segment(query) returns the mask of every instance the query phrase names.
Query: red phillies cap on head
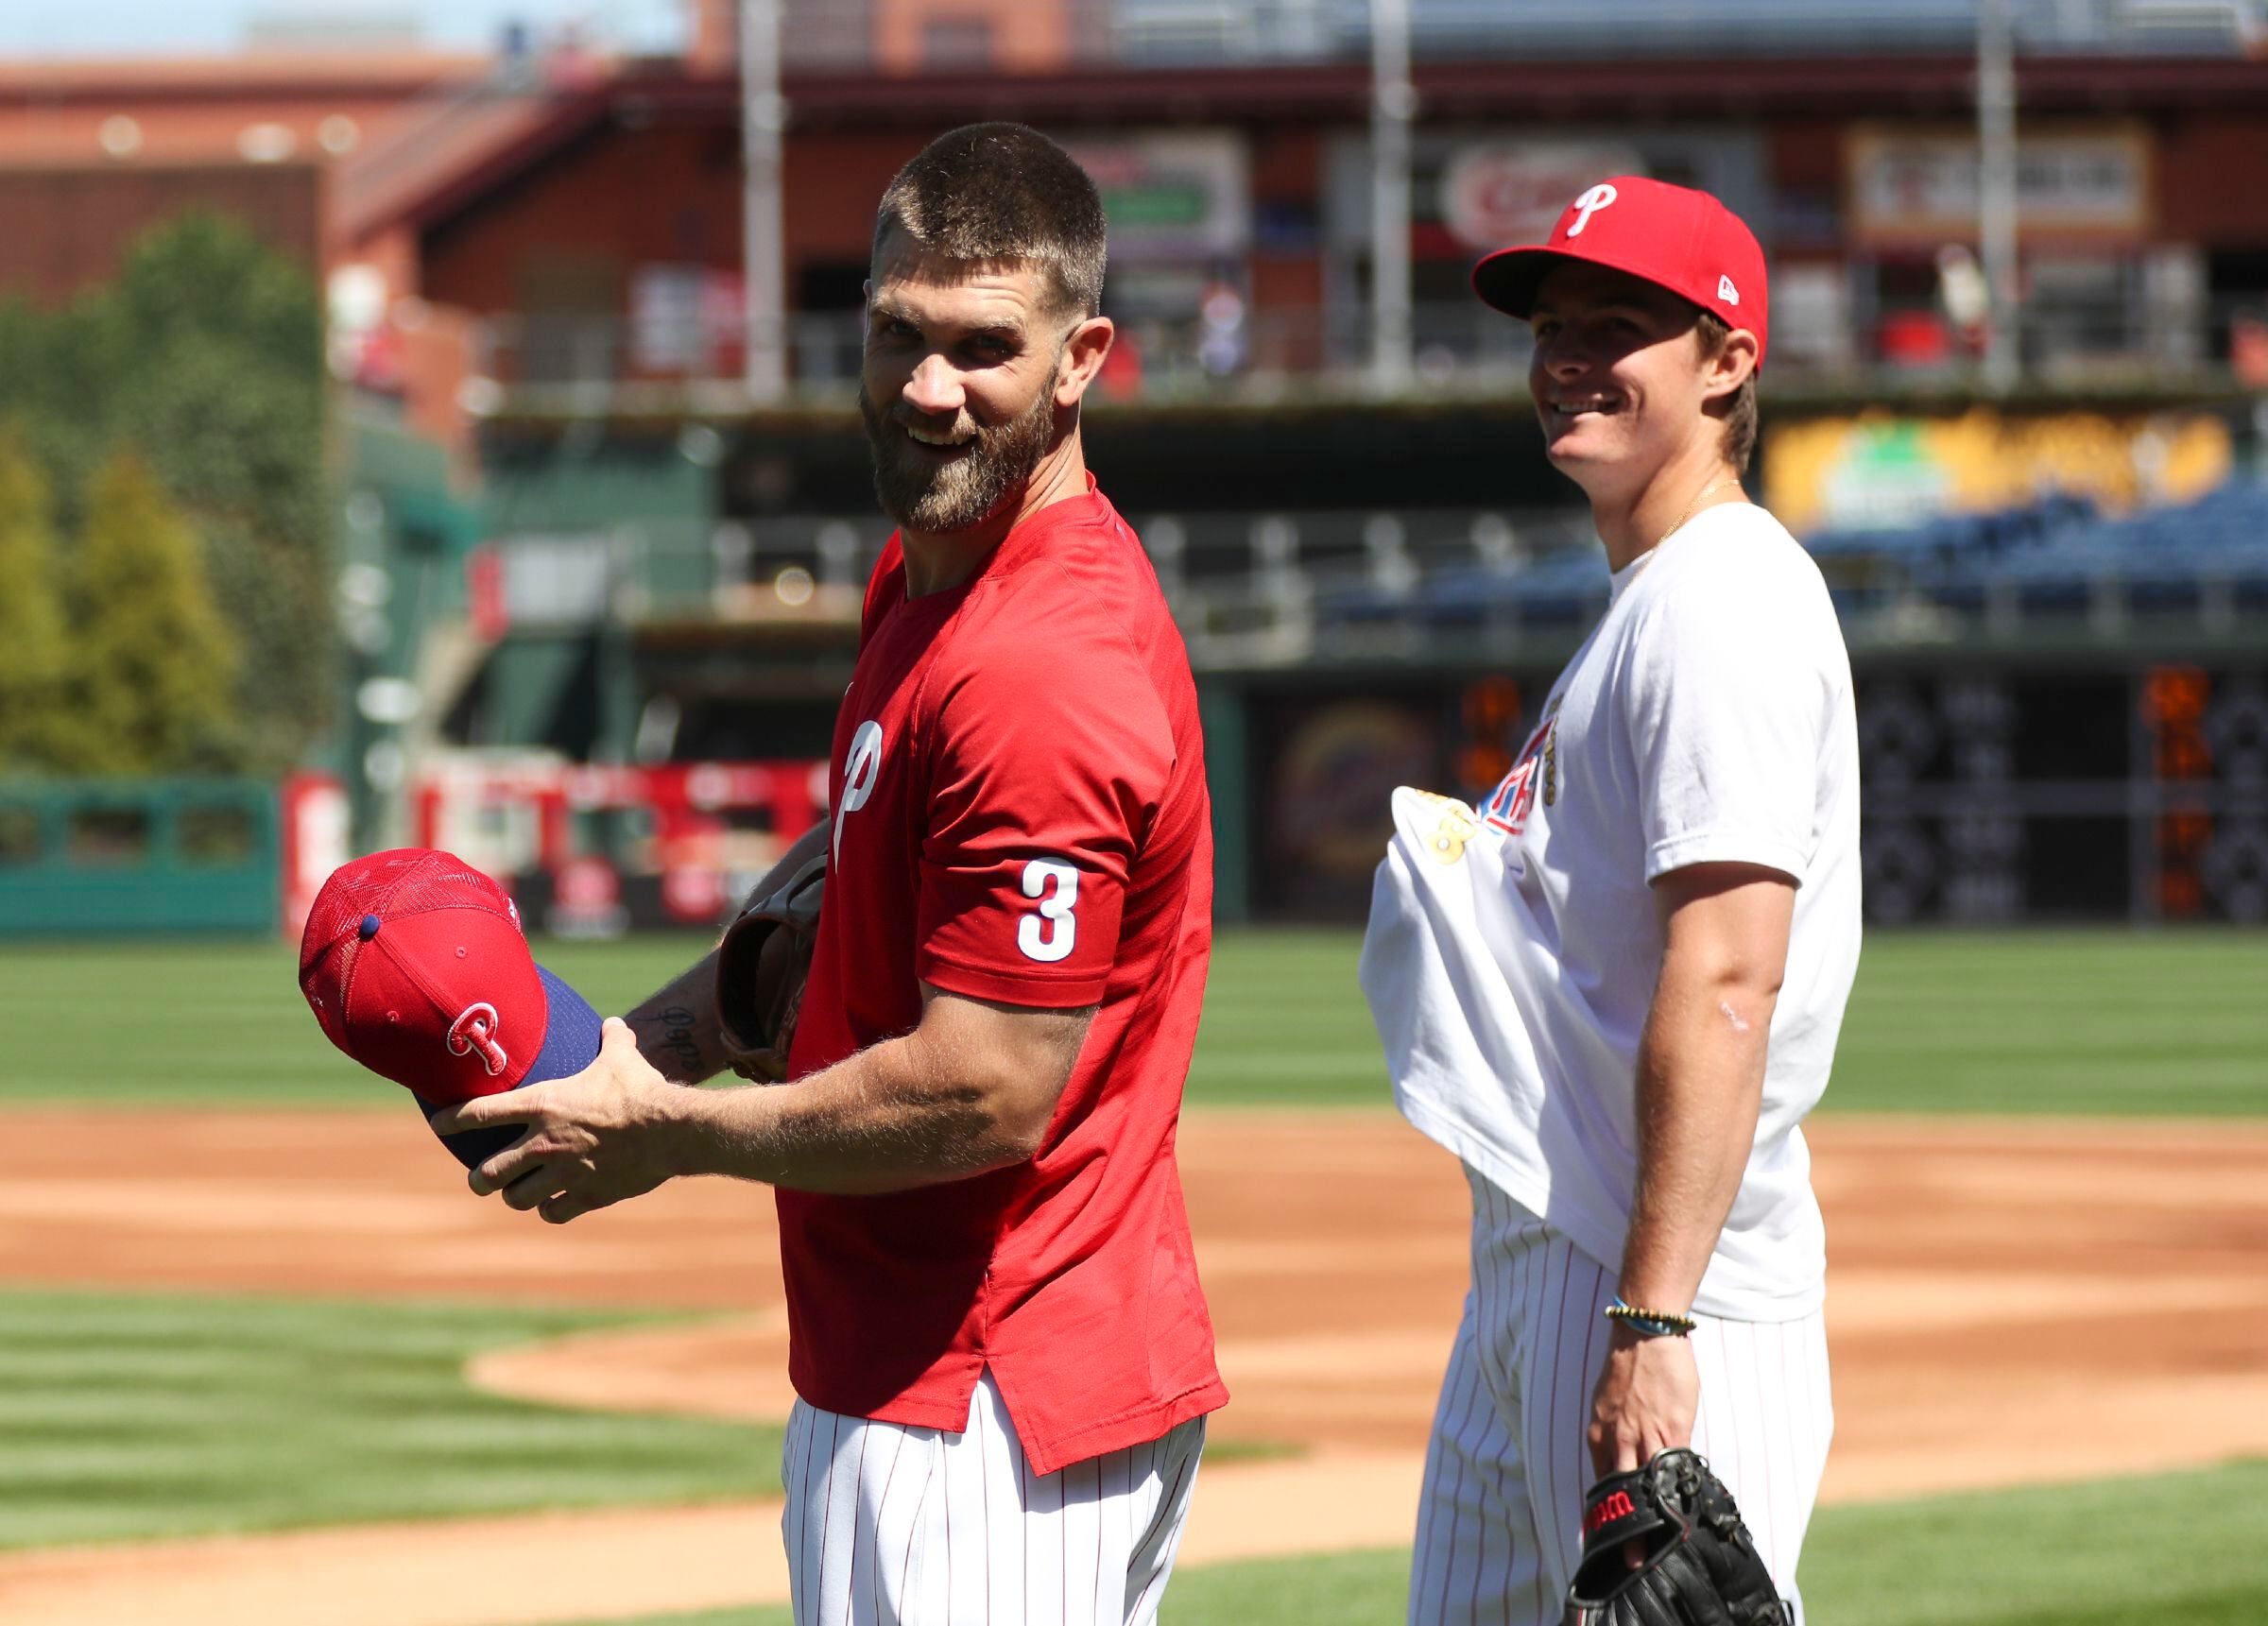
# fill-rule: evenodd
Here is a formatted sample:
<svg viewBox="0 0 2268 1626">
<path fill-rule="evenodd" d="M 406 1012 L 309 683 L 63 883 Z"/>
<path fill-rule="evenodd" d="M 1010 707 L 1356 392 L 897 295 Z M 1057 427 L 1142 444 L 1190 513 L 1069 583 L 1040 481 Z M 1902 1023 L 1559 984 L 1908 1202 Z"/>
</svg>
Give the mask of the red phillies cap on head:
<svg viewBox="0 0 2268 1626">
<path fill-rule="evenodd" d="M 1567 207 L 1545 243 L 1500 249 L 1483 258 L 1471 273 L 1473 289 L 1486 303 L 1524 320 L 1531 316 L 1537 289 L 1545 274 L 1560 262 L 1578 260 L 1616 269 L 1661 286 L 1757 336 L 1760 367 L 1768 338 L 1768 291 L 1763 250 L 1746 225 L 1710 194 L 1636 176 L 1617 176 L 1588 187 Z"/>
<path fill-rule="evenodd" d="M 352 1059 L 413 1091 L 427 1111 L 580 1070 L 596 1058 L 601 1039 L 601 1019 L 567 984 L 534 964 L 515 907 L 495 882 L 448 852 L 410 847 L 377 853 L 339 867 L 318 893 L 301 943 L 300 984 L 326 1036 Z M 459 1159 L 472 1163 L 520 1136 L 517 1126 L 444 1138 Z"/>
</svg>

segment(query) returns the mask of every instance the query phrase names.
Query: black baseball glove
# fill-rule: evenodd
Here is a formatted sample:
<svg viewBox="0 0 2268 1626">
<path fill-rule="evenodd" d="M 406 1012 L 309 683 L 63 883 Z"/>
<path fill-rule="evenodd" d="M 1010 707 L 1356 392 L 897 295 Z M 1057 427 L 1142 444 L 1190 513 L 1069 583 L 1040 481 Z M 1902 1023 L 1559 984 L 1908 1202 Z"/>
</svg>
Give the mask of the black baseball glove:
<svg viewBox="0 0 2268 1626">
<path fill-rule="evenodd" d="M 778 1083 L 786 1078 L 789 1053 L 814 950 L 824 890 L 826 857 L 822 850 L 766 895 L 751 895 L 719 944 L 717 953 L 716 996 L 720 1033 L 732 1070 L 756 1082 Z"/>
<path fill-rule="evenodd" d="M 1694 1451 L 1681 1448 L 1660 1452 L 1643 1468 L 1602 1477 L 1585 1497 L 1583 1557 L 1569 1593 L 1568 1626 L 1792 1626 L 1793 1613 L 1778 1595 L 1727 1490 Z M 1630 1567 L 1632 1544 L 1643 1554 L 1638 1568 Z"/>
</svg>

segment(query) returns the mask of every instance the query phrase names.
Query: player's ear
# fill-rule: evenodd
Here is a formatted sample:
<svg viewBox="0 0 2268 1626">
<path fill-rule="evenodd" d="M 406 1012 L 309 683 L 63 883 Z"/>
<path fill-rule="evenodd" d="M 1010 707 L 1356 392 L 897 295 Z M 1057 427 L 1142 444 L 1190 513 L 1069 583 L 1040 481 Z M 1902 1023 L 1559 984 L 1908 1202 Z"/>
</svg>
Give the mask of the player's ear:
<svg viewBox="0 0 2268 1626">
<path fill-rule="evenodd" d="M 1055 397 L 1057 406 L 1067 408 L 1077 404 L 1101 368 L 1115 336 L 1114 325 L 1109 318 L 1098 316 L 1082 318 L 1067 334 L 1055 383 Z"/>
<path fill-rule="evenodd" d="M 1748 329 L 1732 329 L 1713 356 L 1707 356 L 1703 362 L 1705 400 L 1717 400 L 1732 395 L 1754 375 L 1759 358 L 1759 349 L 1755 334 Z"/>
</svg>

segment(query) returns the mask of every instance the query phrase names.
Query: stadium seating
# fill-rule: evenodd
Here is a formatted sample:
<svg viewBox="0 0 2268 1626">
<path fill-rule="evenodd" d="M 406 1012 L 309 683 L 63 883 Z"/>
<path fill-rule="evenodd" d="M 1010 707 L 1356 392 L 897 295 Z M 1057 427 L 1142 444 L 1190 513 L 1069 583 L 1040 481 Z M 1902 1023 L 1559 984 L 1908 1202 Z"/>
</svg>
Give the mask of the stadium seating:
<svg viewBox="0 0 2268 1626">
<path fill-rule="evenodd" d="M 2232 483 L 2190 505 L 2148 509 L 2117 519 L 2097 514 L 2087 505 L 2065 498 L 2011 515 L 1980 516 L 1971 541 L 1917 562 L 1911 586 L 1931 600 L 1960 610 L 2011 603 L 2024 615 L 2095 608 L 2109 598 L 2137 610 L 2209 609 L 2218 597 L 2225 608 L 2268 600 L 2268 488 Z"/>
<path fill-rule="evenodd" d="M 1917 603 L 1992 619 L 2163 612 L 2220 616 L 2268 606 L 2268 486 L 2234 481 L 2192 503 L 2110 517 L 2083 497 L 2053 493 L 2022 507 L 1988 513 L 1943 515 L 1906 528 L 1821 531 L 1806 539 L 1846 617 Z M 1594 544 L 1540 551 L 1529 561 L 1456 565 L 1427 573 L 1399 590 L 1369 583 L 1322 594 L 1315 603 L 1319 620 L 1361 626 L 1405 621 L 1448 631 L 1508 622 L 1545 626 L 1585 621 L 1605 604 L 1608 583 L 1603 557 Z"/>
<path fill-rule="evenodd" d="M 1347 637 L 1373 650 L 1423 652 L 1430 635 L 1490 641 L 1522 630 L 1576 634 L 1605 608 L 1609 583 L 1603 555 L 1580 509 L 1521 514 L 1463 509 L 1132 515 L 1185 627 L 1194 637 L 1228 631 Z M 2236 480 L 2191 503 L 2109 515 L 2085 497 L 2055 493 L 2009 510 L 1936 516 L 1903 527 L 1821 530 L 1805 538 L 1849 627 L 1867 617 L 1906 615 L 1917 628 L 1980 621 L 1999 631 L 2077 617 L 2106 627 L 2132 614 L 2186 617 L 2224 628 L 2234 614 L 2268 609 L 2268 485 Z M 889 530 L 885 520 L 804 515 L 731 523 L 699 548 L 715 553 L 720 580 L 763 585 L 791 566 L 854 596 Z"/>
</svg>

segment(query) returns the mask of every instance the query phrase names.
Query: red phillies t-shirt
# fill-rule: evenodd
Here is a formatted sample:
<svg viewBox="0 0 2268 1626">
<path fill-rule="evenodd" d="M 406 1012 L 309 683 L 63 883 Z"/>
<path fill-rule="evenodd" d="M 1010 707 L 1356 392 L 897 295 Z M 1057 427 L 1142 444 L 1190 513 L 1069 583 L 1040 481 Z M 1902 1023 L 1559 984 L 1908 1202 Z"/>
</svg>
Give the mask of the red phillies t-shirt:
<svg viewBox="0 0 2268 1626">
<path fill-rule="evenodd" d="M 1088 494 L 1049 506 L 1014 528 L 979 573 L 959 588 L 907 600 L 902 549 L 893 538 L 869 582 L 858 661 L 837 720 L 831 771 L 831 860 L 816 949 L 790 1059 L 799 1078 L 918 1025 L 923 982 L 963 996 L 1036 1008 L 1099 1007 L 1039 1153 L 1030 1161 L 965 1180 L 879 1197 L 778 1191 L 795 1388 L 811 1405 L 846 1414 L 960 1430 L 978 1378 L 989 1367 L 1037 1473 L 1148 1440 L 1225 1403 L 1172 1148 L 1211 950 L 1211 844 L 1196 698 L 1185 650 L 1138 539 L 1091 481 Z"/>
</svg>

